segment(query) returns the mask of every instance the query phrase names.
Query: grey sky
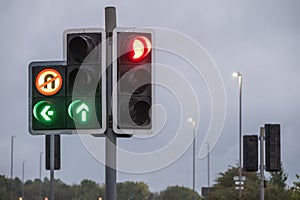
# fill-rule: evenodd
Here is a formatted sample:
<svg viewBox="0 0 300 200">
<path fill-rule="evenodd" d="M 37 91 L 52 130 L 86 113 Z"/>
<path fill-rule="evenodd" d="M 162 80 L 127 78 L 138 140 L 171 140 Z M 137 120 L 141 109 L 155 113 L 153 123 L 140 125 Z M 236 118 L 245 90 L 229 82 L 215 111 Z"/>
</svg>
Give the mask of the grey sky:
<svg viewBox="0 0 300 200">
<path fill-rule="evenodd" d="M 224 171 L 228 166 L 237 163 L 238 157 L 238 81 L 231 76 L 232 71 L 240 71 L 243 75 L 243 133 L 248 134 L 257 133 L 260 126 L 267 122 L 279 122 L 282 126 L 282 160 L 285 168 L 289 174 L 289 184 L 293 181 L 296 173 L 300 173 L 300 163 L 298 159 L 300 148 L 298 142 L 300 138 L 299 131 L 300 95 L 300 80 L 297 76 L 300 72 L 299 60 L 300 50 L 300 26 L 299 17 L 300 2 L 296 0 L 262 0 L 229 0 L 219 1 L 215 0 L 171 1 L 139 1 L 135 0 L 123 1 L 70 1 L 44 0 L 15 1 L 1 0 L 0 5 L 1 44 L 0 52 L 2 75 L 0 86 L 2 94 L 0 119 L 1 123 L 0 146 L 1 157 L 0 174 L 10 175 L 10 143 L 11 135 L 15 135 L 15 152 L 14 175 L 20 177 L 22 161 L 26 159 L 26 180 L 38 177 L 39 152 L 44 151 L 44 136 L 30 136 L 27 130 L 27 110 L 28 64 L 34 60 L 62 60 L 62 33 L 66 28 L 104 27 L 104 6 L 109 5 L 117 6 L 118 26 L 127 27 L 152 26 L 173 29 L 189 36 L 204 47 L 217 65 L 224 83 L 227 97 L 227 114 L 223 132 L 211 155 L 211 175 L 214 179 L 218 172 Z M 62 136 L 62 169 L 56 173 L 56 177 L 68 183 L 76 183 L 85 178 L 94 180 L 100 183 L 104 182 L 104 167 L 87 152 L 77 136 Z M 159 191 L 170 185 L 192 186 L 191 168 L 191 148 L 182 157 L 170 166 L 162 170 L 146 174 L 138 174 L 118 173 L 118 181 L 130 180 L 148 182 L 152 191 Z M 203 99 L 200 108 L 204 117 L 200 129 L 206 130 L 209 117 L 208 95 L 203 86 L 203 80 L 200 80 L 201 90 L 197 95 Z M 206 185 L 206 159 L 196 161 L 196 189 Z M 141 146 L 139 139 L 120 139 L 118 144 L 129 149 L 134 145 Z M 170 121 L 164 132 L 167 136 L 159 136 L 163 142 L 168 142 L 169 135 L 174 130 Z M 164 56 L 159 60 L 180 70 L 180 63 L 170 60 L 163 60 Z M 200 130 L 196 148 L 199 149 L 203 136 Z M 192 85 L 198 84 L 197 78 L 190 73 Z M 173 97 L 166 96 L 160 99 L 162 104 Z M 172 109 L 166 105 L 169 116 L 172 120 Z M 149 149 L 157 147 L 147 143 Z M 48 172 L 43 171 L 43 176 L 48 176 Z M 182 73 L 189 73 L 182 69 Z"/>
</svg>

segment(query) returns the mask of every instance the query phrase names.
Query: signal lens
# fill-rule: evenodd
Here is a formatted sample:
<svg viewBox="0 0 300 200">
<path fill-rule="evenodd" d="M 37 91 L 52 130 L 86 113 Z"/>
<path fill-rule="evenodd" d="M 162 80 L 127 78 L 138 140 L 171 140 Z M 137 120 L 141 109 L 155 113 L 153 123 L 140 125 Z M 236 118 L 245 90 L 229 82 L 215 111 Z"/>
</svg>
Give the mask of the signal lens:
<svg viewBox="0 0 300 200">
<path fill-rule="evenodd" d="M 150 41 L 147 37 L 143 36 L 137 36 L 129 40 L 129 46 L 128 59 L 132 61 L 137 62 L 142 60 L 151 52 L 152 46 Z"/>
<path fill-rule="evenodd" d="M 76 36 L 69 41 L 69 50 L 72 55 L 73 59 L 77 61 L 78 62 L 82 63 L 87 56 L 92 50 L 95 46 L 96 46 L 91 38 L 87 36 Z"/>
</svg>

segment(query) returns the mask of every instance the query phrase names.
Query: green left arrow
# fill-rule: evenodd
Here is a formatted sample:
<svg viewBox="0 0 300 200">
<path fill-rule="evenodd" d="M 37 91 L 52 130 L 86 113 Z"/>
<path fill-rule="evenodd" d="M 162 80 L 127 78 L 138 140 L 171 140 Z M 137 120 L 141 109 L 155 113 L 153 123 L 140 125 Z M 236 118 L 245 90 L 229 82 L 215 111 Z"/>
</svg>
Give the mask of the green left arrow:
<svg viewBox="0 0 300 200">
<path fill-rule="evenodd" d="M 43 120 L 50 121 L 51 121 L 51 118 L 48 116 L 53 116 L 54 112 L 52 110 L 48 110 L 52 107 L 48 105 L 49 106 L 45 106 L 42 111 L 41 114 L 41 116 L 45 119 Z"/>
<path fill-rule="evenodd" d="M 48 124 L 53 122 L 54 118 L 55 111 L 52 104 L 50 102 L 46 101 L 40 101 L 34 106 L 33 111 L 34 117 L 39 121 L 43 123 Z"/>
</svg>

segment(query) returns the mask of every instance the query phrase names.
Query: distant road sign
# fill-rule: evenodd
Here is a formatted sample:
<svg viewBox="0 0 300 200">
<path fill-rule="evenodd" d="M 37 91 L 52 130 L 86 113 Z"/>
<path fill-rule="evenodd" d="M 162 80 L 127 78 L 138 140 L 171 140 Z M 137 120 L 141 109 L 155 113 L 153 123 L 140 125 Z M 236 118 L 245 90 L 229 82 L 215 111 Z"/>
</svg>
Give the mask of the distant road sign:
<svg viewBox="0 0 300 200">
<path fill-rule="evenodd" d="M 236 181 L 235 184 L 236 185 L 244 185 L 244 181 L 238 182 L 240 181 Z"/>
<path fill-rule="evenodd" d="M 239 176 L 234 176 L 233 179 L 235 181 L 239 181 Z M 241 181 L 246 181 L 246 176 L 241 176 Z"/>
<path fill-rule="evenodd" d="M 239 190 L 240 189 L 238 185 L 237 187 L 234 188 L 237 190 Z M 244 188 L 245 187 L 241 186 L 241 190 L 244 190 Z"/>
<path fill-rule="evenodd" d="M 38 73 L 37 77 L 35 82 L 36 88 L 40 93 L 44 95 L 49 96 L 56 94 L 61 89 L 62 85 L 62 77 L 60 73 L 54 69 L 52 69 L 48 68 L 50 69 L 45 69 Z"/>
</svg>

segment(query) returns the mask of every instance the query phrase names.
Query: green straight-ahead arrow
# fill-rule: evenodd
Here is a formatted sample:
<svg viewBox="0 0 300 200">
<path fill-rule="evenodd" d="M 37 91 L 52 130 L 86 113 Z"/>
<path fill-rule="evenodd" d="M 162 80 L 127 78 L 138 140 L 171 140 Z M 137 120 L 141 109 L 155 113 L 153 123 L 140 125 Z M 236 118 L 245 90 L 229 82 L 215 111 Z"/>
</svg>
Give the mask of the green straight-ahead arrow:
<svg viewBox="0 0 300 200">
<path fill-rule="evenodd" d="M 87 112 L 89 112 L 89 110 L 88 106 L 84 103 L 82 103 L 78 108 L 77 106 L 76 113 L 77 114 L 81 114 L 81 120 L 82 122 L 86 122 L 87 120 Z"/>
</svg>

